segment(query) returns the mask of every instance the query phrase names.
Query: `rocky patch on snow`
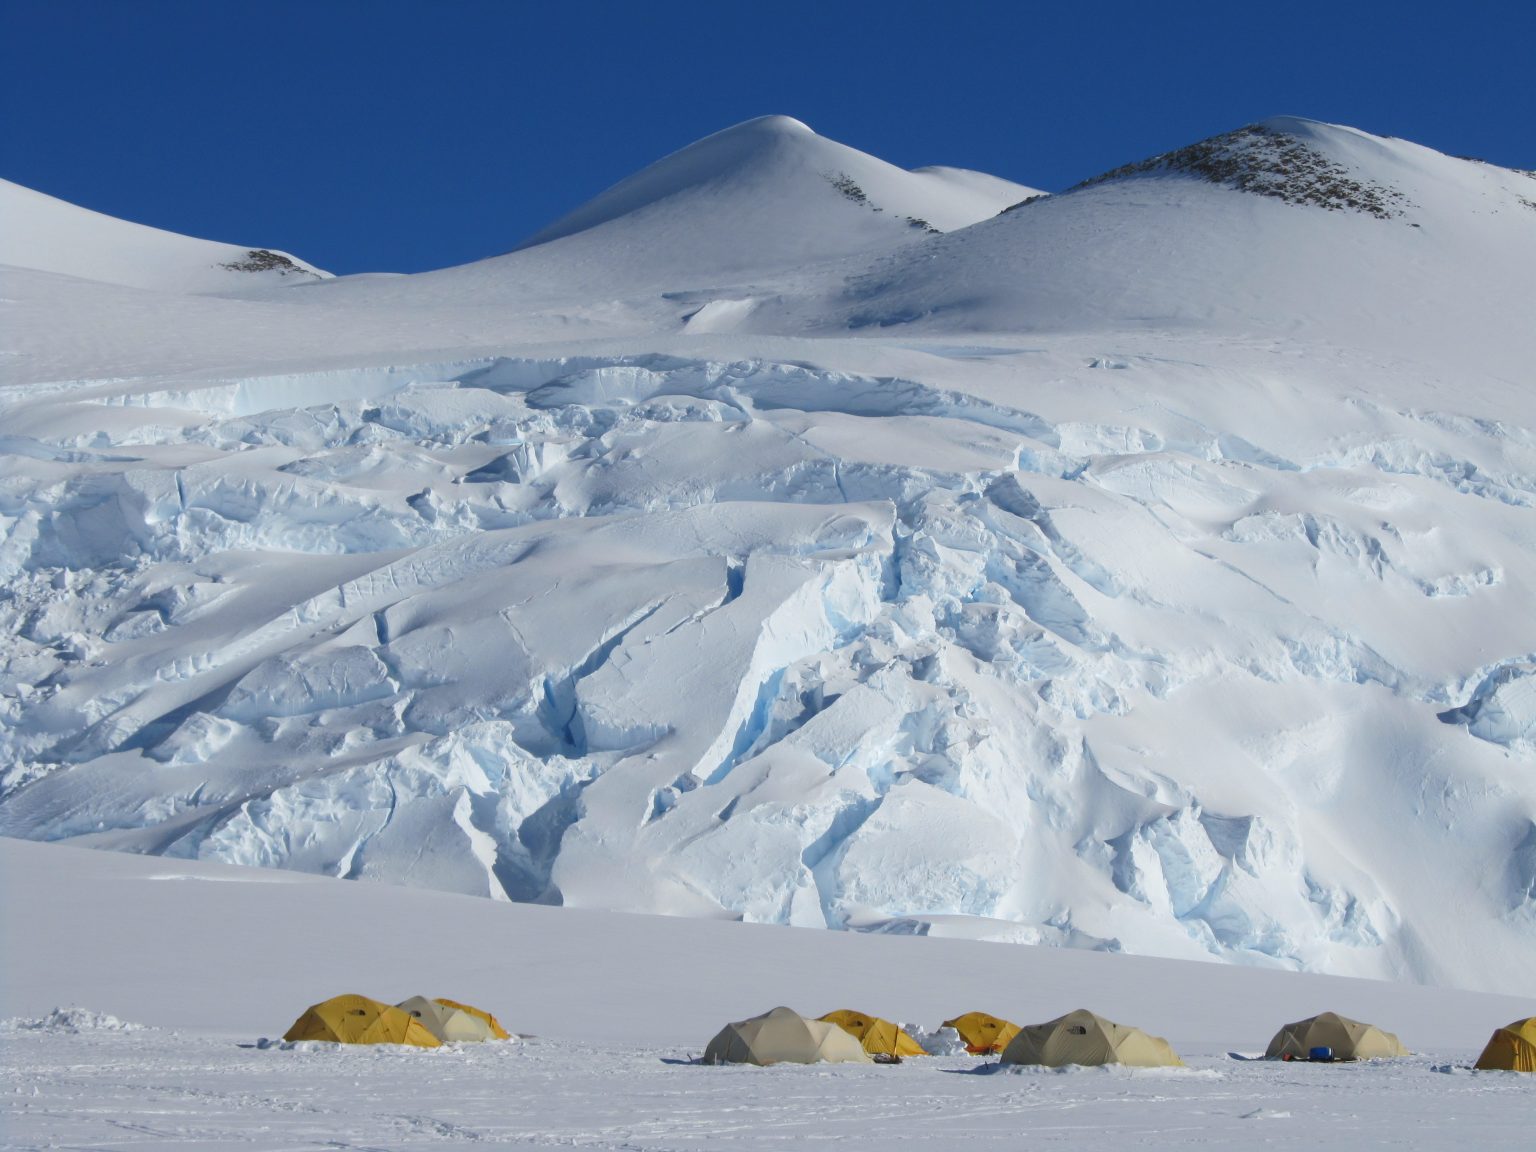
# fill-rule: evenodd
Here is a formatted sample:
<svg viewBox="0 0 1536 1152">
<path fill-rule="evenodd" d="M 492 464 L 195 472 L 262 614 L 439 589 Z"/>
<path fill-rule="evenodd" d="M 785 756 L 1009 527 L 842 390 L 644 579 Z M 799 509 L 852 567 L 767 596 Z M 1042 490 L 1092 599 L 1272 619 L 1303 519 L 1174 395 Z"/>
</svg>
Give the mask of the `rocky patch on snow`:
<svg viewBox="0 0 1536 1152">
<path fill-rule="evenodd" d="M 1167 173 L 1183 175 L 1255 194 L 1279 199 L 1289 204 L 1315 206 L 1333 211 L 1348 210 L 1386 220 L 1402 216 L 1405 208 L 1411 206 L 1402 192 L 1355 173 L 1309 145 L 1304 139 L 1266 124 L 1254 124 L 1166 153 L 1120 167 L 1083 182 L 1078 189 L 1132 177 Z"/>
<path fill-rule="evenodd" d="M 281 276 L 297 275 L 309 279 L 317 280 L 321 278 L 314 272 L 301 266 L 288 255 L 265 249 L 251 249 L 239 258 L 221 263 L 219 267 L 240 272 L 275 272 Z"/>
</svg>

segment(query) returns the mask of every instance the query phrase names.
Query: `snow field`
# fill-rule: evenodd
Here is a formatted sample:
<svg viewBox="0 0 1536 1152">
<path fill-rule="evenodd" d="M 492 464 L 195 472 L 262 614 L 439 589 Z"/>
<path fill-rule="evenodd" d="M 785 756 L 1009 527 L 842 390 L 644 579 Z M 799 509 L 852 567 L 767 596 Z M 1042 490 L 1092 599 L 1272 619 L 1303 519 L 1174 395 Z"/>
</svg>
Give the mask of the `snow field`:
<svg viewBox="0 0 1536 1152">
<path fill-rule="evenodd" d="M 1114 1143 L 1121 1146 L 1357 1149 L 1410 1134 L 1413 1147 L 1429 1150 L 1507 1145 L 1533 1118 L 1532 1086 L 1516 1073 L 1465 1073 L 1429 1058 L 1322 1068 L 1201 1058 L 1188 1069 L 1146 1070 L 994 1071 L 971 1058 L 926 1057 L 895 1066 L 704 1067 L 678 1064 L 680 1050 L 612 1048 L 590 1042 L 538 1039 L 425 1051 L 315 1046 L 315 1051 L 256 1050 L 248 1042 L 154 1030 L 122 1034 L 11 1034 L 0 1037 L 7 1142 L 16 1147 L 65 1146 L 115 1149 L 334 1146 L 411 1149 L 466 1143 L 623 1150 L 812 1148 L 830 1140 L 853 1149 L 1055 1146 Z"/>
<path fill-rule="evenodd" d="M 1465 1070 L 1491 1028 L 1536 1009 L 1532 1000 L 1185 962 L 949 940 L 898 938 L 502 904 L 415 889 L 0 840 L 0 1020 L 0 1106 L 7 1146 L 107 1148 L 436 1147 L 447 1141 L 596 1149 L 777 1148 L 835 1139 L 857 1148 L 986 1146 L 1114 1140 L 1165 1147 L 1269 1148 L 1276 1140 L 1342 1150 L 1411 1134 L 1415 1148 L 1494 1147 L 1530 1125 L 1536 1106 L 1532 1077 Z M 1189 1069 L 1012 1070 L 968 1056 L 912 1058 L 899 1066 L 707 1067 L 686 1064 L 720 1025 L 784 1001 L 818 1012 L 845 1002 L 932 1024 L 958 1010 L 981 1006 L 1027 1022 L 1082 1002 L 1171 1037 Z M 493 1009 L 522 1040 L 431 1049 L 259 1044 L 281 1033 L 308 1003 L 346 988 L 398 997 L 413 991 L 459 994 Z M 1417 1055 L 1405 1061 L 1315 1066 L 1229 1060 L 1228 1050 L 1259 1052 L 1277 1026 L 1328 1005 L 1396 1028 Z"/>
</svg>

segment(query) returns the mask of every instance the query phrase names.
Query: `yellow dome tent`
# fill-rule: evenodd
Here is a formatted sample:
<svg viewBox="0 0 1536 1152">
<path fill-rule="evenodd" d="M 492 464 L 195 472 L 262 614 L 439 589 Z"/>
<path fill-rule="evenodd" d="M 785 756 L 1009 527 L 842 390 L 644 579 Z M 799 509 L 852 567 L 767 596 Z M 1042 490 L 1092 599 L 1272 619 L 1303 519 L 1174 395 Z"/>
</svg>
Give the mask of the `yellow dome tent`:
<svg viewBox="0 0 1536 1152">
<path fill-rule="evenodd" d="M 833 1023 L 805 1018 L 787 1007 L 778 1007 L 760 1016 L 726 1025 L 708 1044 L 703 1059 L 705 1064 L 744 1063 L 764 1066 L 779 1063 L 854 1062 L 871 1063 L 871 1058 L 854 1037 Z"/>
<path fill-rule="evenodd" d="M 973 1011 L 943 1022 L 942 1026 L 956 1029 L 970 1053 L 979 1055 L 1002 1052 L 1020 1029 L 1017 1025 L 985 1013 Z"/>
<path fill-rule="evenodd" d="M 1147 1034 L 1140 1029 L 1115 1023 L 1086 1010 L 1079 1009 L 1046 1023 L 1022 1027 L 1001 1055 L 1002 1062 L 1060 1067 L 1068 1064 L 1092 1066 L 1115 1064 L 1136 1067 L 1178 1067 L 1184 1064 L 1165 1039 Z"/>
<path fill-rule="evenodd" d="M 441 1046 L 439 1040 L 414 1017 L 399 1009 L 363 996 L 347 994 L 311 1006 L 301 1015 L 284 1035 L 286 1041 L 310 1040 L 350 1044 L 392 1043 L 429 1048 Z"/>
<path fill-rule="evenodd" d="M 824 1014 L 819 1020 L 838 1025 L 860 1041 L 865 1051 L 872 1055 L 889 1055 L 902 1057 L 927 1055 L 925 1051 L 907 1032 L 892 1021 L 845 1009 Z"/>
<path fill-rule="evenodd" d="M 1510 1070 L 1524 1072 L 1536 1072 L 1536 1016 L 1518 1021 L 1497 1029 L 1473 1067 L 1484 1070 Z"/>
<path fill-rule="evenodd" d="M 498 1040 L 506 1040 L 511 1039 L 511 1034 L 502 1026 L 494 1015 L 486 1011 L 473 1006 L 446 998 L 435 998 L 435 1002 L 446 1007 L 456 1009 L 481 1019 L 488 1027 L 491 1037 Z"/>
<path fill-rule="evenodd" d="M 1332 1049 L 1332 1059 L 1346 1061 L 1408 1056 L 1407 1052 L 1396 1036 L 1375 1026 L 1350 1019 L 1331 1012 L 1326 1012 L 1308 1019 L 1285 1025 L 1273 1038 L 1265 1054 L 1267 1058 L 1307 1059 L 1312 1049 L 1322 1047 Z"/>
</svg>

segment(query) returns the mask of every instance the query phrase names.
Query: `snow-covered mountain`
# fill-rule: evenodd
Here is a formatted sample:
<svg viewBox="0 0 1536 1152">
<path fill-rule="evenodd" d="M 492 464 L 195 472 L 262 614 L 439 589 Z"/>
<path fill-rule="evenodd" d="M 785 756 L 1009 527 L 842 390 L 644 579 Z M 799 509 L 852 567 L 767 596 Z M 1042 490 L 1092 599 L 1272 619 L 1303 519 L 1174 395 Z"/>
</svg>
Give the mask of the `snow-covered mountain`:
<svg viewBox="0 0 1536 1152">
<path fill-rule="evenodd" d="M 1041 192 L 978 172 L 939 166 L 907 171 L 827 138 L 788 116 L 765 116 L 716 133 L 648 166 L 527 239 L 510 254 L 401 281 L 368 280 L 336 284 L 336 296 L 368 305 L 485 305 L 557 312 L 562 326 L 600 314 L 610 325 L 617 314 L 638 311 L 642 331 L 680 319 L 693 333 L 735 328 L 762 303 L 802 278 L 806 270 L 840 258 L 906 250 L 935 235 L 973 225 Z"/>
<path fill-rule="evenodd" d="M 1271 120 L 989 217 L 1030 191 L 971 174 L 901 172 L 777 117 L 731 129 L 659 162 L 503 257 L 416 277 L 343 279 L 249 300 L 162 297 L 19 271 L 4 274 L 15 346 L 6 362 L 0 667 L 1 833 L 567 904 L 886 932 L 960 935 L 1516 990 L 1536 955 L 1536 399 L 1536 178 L 1305 120 Z"/>
<path fill-rule="evenodd" d="M 313 283 L 330 275 L 284 252 L 201 240 L 107 216 L 0 179 L 0 264 L 132 287 L 175 293 L 232 293 L 278 284 Z"/>
<path fill-rule="evenodd" d="M 786 116 L 766 116 L 740 124 L 697 142 L 631 176 L 526 240 L 519 248 L 533 247 L 623 222 L 625 233 L 646 232 L 644 258 L 653 264 L 678 242 L 707 253 L 724 267 L 756 270 L 848 253 L 886 244 L 895 236 L 951 231 L 985 219 L 1039 192 L 980 172 L 933 166 L 909 172 L 814 133 L 806 124 Z"/>
<path fill-rule="evenodd" d="M 946 331 L 1198 330 L 1375 349 L 1461 372 L 1471 363 L 1517 379 L 1527 368 L 1525 334 L 1536 316 L 1536 175 L 1444 155 L 1406 141 L 1380 138 L 1352 129 L 1283 116 L 1121 168 L 1055 197 L 1041 198 L 950 237 L 890 256 L 822 294 L 780 304 L 802 327 L 826 332 L 899 325 Z M 788 318 L 775 316 L 766 323 L 784 329 Z"/>
</svg>

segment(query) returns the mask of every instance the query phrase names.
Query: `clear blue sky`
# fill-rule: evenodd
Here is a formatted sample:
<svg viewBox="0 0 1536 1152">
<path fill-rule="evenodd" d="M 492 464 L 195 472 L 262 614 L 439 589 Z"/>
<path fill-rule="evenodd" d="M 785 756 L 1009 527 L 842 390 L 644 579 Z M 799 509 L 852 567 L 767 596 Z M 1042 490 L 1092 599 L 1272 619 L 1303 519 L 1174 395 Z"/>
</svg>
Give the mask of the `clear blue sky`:
<svg viewBox="0 0 1536 1152">
<path fill-rule="evenodd" d="M 1404 3 L 1081 2 L 712 0 L 0 0 L 0 176 L 101 211 L 207 238 L 287 249 L 333 271 L 423 270 L 496 254 L 628 173 L 698 137 L 758 114 L 786 112 L 831 137 L 906 167 L 938 163 L 977 168 L 1047 189 L 1277 113 L 1341 122 L 1512 166 L 1536 167 L 1536 5 L 1522 0 Z"/>
</svg>

